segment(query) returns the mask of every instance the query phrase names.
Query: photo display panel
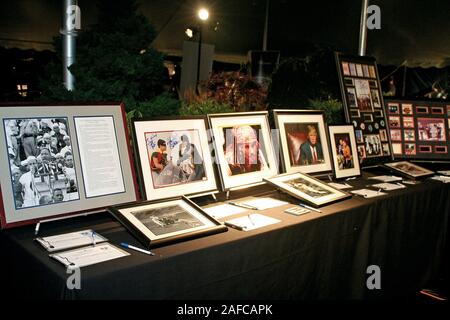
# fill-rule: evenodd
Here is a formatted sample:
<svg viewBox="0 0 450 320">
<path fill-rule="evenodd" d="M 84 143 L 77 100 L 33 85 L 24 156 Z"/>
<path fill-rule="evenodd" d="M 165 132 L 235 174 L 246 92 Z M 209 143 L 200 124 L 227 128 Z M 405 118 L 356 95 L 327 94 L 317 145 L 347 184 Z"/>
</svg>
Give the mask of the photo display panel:
<svg viewBox="0 0 450 320">
<path fill-rule="evenodd" d="M 435 160 L 446 161 L 450 161 L 450 104 L 443 102 L 419 101 L 390 99 L 386 101 L 386 111 L 388 118 L 388 122 L 392 144 L 393 154 L 396 159 Z"/>
<path fill-rule="evenodd" d="M 353 124 L 355 131 L 358 154 L 361 165 L 365 167 L 381 163 L 392 160 L 392 152 L 388 130 L 388 124 L 386 114 L 384 110 L 384 105 L 378 72 L 375 59 L 371 57 L 345 55 L 340 53 L 335 54 L 336 59 L 343 103 L 347 123 Z"/>
</svg>

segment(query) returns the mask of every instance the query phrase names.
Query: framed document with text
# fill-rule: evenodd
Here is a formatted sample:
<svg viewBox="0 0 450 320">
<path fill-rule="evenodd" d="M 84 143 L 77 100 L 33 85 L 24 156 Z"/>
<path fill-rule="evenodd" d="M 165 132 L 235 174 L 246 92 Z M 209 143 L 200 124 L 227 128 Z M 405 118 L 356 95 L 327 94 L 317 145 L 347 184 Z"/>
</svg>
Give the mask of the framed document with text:
<svg viewBox="0 0 450 320">
<path fill-rule="evenodd" d="M 0 105 L 0 211 L 1 227 L 6 228 L 27 224 L 54 217 L 103 210 L 109 205 L 139 200 L 129 145 L 128 133 L 123 104 L 88 105 L 84 104 L 64 105 Z"/>
</svg>

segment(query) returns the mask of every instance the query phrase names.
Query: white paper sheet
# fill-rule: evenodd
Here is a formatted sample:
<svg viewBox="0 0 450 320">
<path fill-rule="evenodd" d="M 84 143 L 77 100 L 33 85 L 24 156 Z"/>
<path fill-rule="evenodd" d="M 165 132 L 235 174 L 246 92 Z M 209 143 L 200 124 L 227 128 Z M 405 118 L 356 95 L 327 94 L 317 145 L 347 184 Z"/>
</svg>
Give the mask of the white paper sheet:
<svg viewBox="0 0 450 320">
<path fill-rule="evenodd" d="M 247 209 L 235 206 L 228 204 L 223 204 L 215 206 L 202 209 L 208 214 L 214 218 L 219 219 L 236 214 L 242 213 L 247 211 Z"/>
<path fill-rule="evenodd" d="M 371 177 L 368 179 L 379 180 L 377 181 L 388 182 L 394 182 L 401 181 L 404 179 L 401 177 L 396 176 L 380 175 L 382 176 L 377 176 Z"/>
<path fill-rule="evenodd" d="M 83 174 L 83 178 L 87 197 L 92 197 L 125 192 L 123 177 L 114 125 L 113 117 L 77 117 L 75 120 Z"/>
<path fill-rule="evenodd" d="M 361 190 L 357 190 L 351 191 L 351 193 L 362 196 L 365 198 L 371 198 L 379 196 L 385 195 L 387 194 L 380 191 L 376 191 L 368 189 L 359 189 Z"/>
<path fill-rule="evenodd" d="M 444 171 L 437 171 L 437 173 L 438 173 L 445 176 L 450 176 L 450 170 L 446 170 Z"/>
<path fill-rule="evenodd" d="M 446 176 L 436 176 L 432 177 L 433 180 L 442 181 L 440 182 L 446 183 L 450 183 L 450 177 Z"/>
<path fill-rule="evenodd" d="M 354 187 L 350 185 L 349 185 L 346 183 L 343 184 L 339 183 L 328 183 L 328 185 L 339 190 L 347 189 L 352 188 Z"/>
<path fill-rule="evenodd" d="M 378 183 L 380 184 L 376 184 L 372 185 L 372 187 L 382 189 L 385 191 L 389 191 L 394 190 L 406 188 L 406 186 L 402 184 L 398 183 L 399 184 L 387 183 Z"/>
<path fill-rule="evenodd" d="M 107 239 L 100 235 L 94 232 L 93 235 L 93 230 L 89 229 L 90 230 L 85 230 L 53 236 L 36 238 L 36 241 L 40 243 L 47 251 L 51 252 L 89 245 L 94 243 L 94 238 L 96 244 L 107 241 Z"/>
<path fill-rule="evenodd" d="M 243 204 L 258 208 L 258 210 L 263 210 L 289 204 L 288 202 L 282 201 L 268 197 L 266 198 L 258 198 L 242 202 Z"/>
<path fill-rule="evenodd" d="M 99 263 L 131 255 L 125 251 L 118 248 L 108 243 L 100 244 L 100 245 L 85 247 L 68 251 L 52 254 L 49 256 L 57 260 L 66 266 L 82 267 Z"/>
<path fill-rule="evenodd" d="M 249 231 L 273 224 L 281 222 L 281 220 L 275 219 L 264 215 L 258 214 L 250 214 L 245 216 L 225 221 L 225 225 L 244 231 Z"/>
</svg>

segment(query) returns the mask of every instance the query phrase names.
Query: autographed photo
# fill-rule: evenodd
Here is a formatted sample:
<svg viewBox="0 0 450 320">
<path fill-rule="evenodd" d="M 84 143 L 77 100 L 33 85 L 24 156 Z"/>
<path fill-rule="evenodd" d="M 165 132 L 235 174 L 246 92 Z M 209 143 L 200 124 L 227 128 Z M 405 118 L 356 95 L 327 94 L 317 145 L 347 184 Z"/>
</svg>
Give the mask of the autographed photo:
<svg viewBox="0 0 450 320">
<path fill-rule="evenodd" d="M 142 171 L 142 181 L 145 191 L 145 196 L 147 200 L 211 191 L 216 190 L 216 185 L 208 142 L 207 140 L 206 123 L 204 118 L 190 119 L 164 120 L 137 120 L 133 122 L 139 163 Z"/>
<path fill-rule="evenodd" d="M 340 179 L 341 178 L 360 175 L 360 170 L 354 130 L 353 125 L 339 125 L 335 126 L 330 126 L 329 128 L 331 143 L 331 147 L 336 178 Z"/>
</svg>

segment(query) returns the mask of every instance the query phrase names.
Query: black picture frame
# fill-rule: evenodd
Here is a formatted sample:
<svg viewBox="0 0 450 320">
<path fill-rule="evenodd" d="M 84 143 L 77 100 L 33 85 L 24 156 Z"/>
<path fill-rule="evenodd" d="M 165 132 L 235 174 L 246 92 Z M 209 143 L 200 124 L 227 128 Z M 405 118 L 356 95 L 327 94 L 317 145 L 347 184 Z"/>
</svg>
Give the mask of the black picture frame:
<svg viewBox="0 0 450 320">
<path fill-rule="evenodd" d="M 364 143 L 358 144 L 357 148 L 366 148 L 366 140 L 373 139 L 373 136 L 379 136 L 379 130 L 384 129 L 389 130 L 388 126 L 387 117 L 385 110 L 379 75 L 375 58 L 367 56 L 358 56 L 346 54 L 339 52 L 335 52 L 335 57 L 342 99 L 345 114 L 346 122 L 353 125 L 356 130 L 362 130 Z M 367 82 L 368 87 L 364 89 L 369 92 L 369 101 L 364 102 L 364 110 L 359 110 L 361 114 L 358 118 L 352 116 L 352 111 L 347 91 L 348 88 L 357 88 L 356 81 L 363 83 Z M 388 150 L 382 149 L 381 153 L 372 155 L 367 152 L 363 152 L 366 156 L 360 159 L 361 168 L 375 166 L 393 160 L 393 152 L 389 134 L 388 134 Z M 351 64 L 355 65 L 358 64 L 367 65 L 369 69 L 374 70 L 375 74 L 369 72 L 369 77 L 357 75 L 345 74 L 347 70 L 343 71 L 343 64 L 349 65 Z M 377 104 L 380 104 L 380 107 L 375 107 L 372 98 L 372 91 L 377 91 Z M 372 115 L 373 123 L 364 122 L 364 114 Z M 350 86 L 344 81 L 344 77 L 354 79 L 353 86 Z M 380 117 L 380 109 L 384 116 Z M 385 155 L 385 151 L 389 151 L 389 155 Z M 372 87 L 370 83 L 377 85 Z"/>
<path fill-rule="evenodd" d="M 436 173 L 435 172 L 417 165 L 417 164 L 406 161 L 398 161 L 394 162 L 388 163 L 383 164 L 383 167 L 396 173 L 407 178 L 415 180 L 426 178 L 434 175 Z M 411 173 L 410 169 L 414 169 L 418 171 L 421 171 L 423 173 Z"/>
<path fill-rule="evenodd" d="M 137 239 L 147 248 L 153 248 L 215 234 L 228 231 L 227 227 L 206 213 L 203 209 L 188 198 L 184 196 L 175 197 L 150 201 L 138 202 L 131 203 L 118 206 L 111 206 L 106 209 Z M 197 226 L 199 227 L 192 226 L 178 232 L 169 232 L 165 235 L 161 233 L 161 235 L 154 233 L 156 229 L 164 228 L 166 226 L 157 226 L 151 229 L 139 220 L 131 216 L 146 210 L 156 210 L 169 207 L 171 206 L 179 206 L 183 209 L 190 210 L 195 218 L 205 223 L 205 227 Z M 173 212 L 168 212 L 167 215 L 174 214 Z M 140 210 L 135 212 L 132 210 Z M 181 214 L 178 210 L 177 214 Z M 172 223 L 172 227 L 176 226 Z M 160 216 L 164 215 L 163 212 Z"/>
</svg>

